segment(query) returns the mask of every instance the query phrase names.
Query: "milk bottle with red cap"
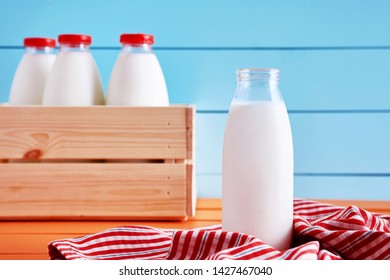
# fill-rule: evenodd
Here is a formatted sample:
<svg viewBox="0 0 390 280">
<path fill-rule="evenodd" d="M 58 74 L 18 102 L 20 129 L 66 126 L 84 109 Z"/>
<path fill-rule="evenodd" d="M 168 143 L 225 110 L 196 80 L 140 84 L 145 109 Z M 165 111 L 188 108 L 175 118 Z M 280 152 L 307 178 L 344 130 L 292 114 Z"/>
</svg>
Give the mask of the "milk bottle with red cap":
<svg viewBox="0 0 390 280">
<path fill-rule="evenodd" d="M 107 105 L 147 106 L 169 106 L 169 101 L 166 83 L 160 64 L 152 48 L 154 41 L 154 36 L 147 34 L 122 34 L 120 37 L 122 48 L 114 66 L 109 82 L 107 94 Z"/>
<path fill-rule="evenodd" d="M 96 63 L 90 51 L 90 46 L 92 42 L 92 37 L 88 35 L 76 34 L 63 34 L 58 36 L 58 41 L 60 45 L 60 50 L 47 81 L 44 93 L 43 101 L 43 105 L 78 106 L 103 105 L 104 101 L 103 87 Z"/>
<path fill-rule="evenodd" d="M 54 50 L 56 45 L 55 39 L 38 37 L 30 37 L 24 39 L 25 52 L 18 66 L 14 76 L 11 88 L 9 101 L 10 105 L 38 105 L 42 104 L 44 89 L 47 79 L 56 57 Z"/>
</svg>

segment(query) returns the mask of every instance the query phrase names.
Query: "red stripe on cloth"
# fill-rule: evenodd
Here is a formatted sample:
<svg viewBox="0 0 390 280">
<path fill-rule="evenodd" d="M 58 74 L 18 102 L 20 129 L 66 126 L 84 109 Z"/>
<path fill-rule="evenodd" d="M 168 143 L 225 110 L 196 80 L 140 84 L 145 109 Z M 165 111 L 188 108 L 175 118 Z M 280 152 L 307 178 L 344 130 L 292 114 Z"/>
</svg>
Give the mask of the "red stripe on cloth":
<svg viewBox="0 0 390 280">
<path fill-rule="evenodd" d="M 226 245 L 225 241 L 227 233 L 228 232 L 220 232 L 220 236 L 218 240 L 218 242 L 216 246 L 215 251 L 218 252 L 226 248 L 224 245 L 225 243 Z"/>
<path fill-rule="evenodd" d="M 236 232 L 232 232 L 229 236 L 228 234 L 228 241 L 229 239 L 228 248 L 230 248 L 234 247 L 236 243 L 238 238 L 239 238 L 240 233 Z"/>
<path fill-rule="evenodd" d="M 192 236 L 194 232 L 192 231 L 193 232 L 188 232 L 185 236 L 183 244 L 180 244 L 180 247 L 182 250 L 180 257 L 178 258 L 179 260 L 183 260 L 187 257 L 190 246 L 189 247 L 191 240 L 192 242 Z"/>
<path fill-rule="evenodd" d="M 200 255 L 198 259 L 201 260 L 202 260 L 206 259 L 209 255 L 213 253 L 211 250 L 211 248 L 214 242 L 215 242 L 214 238 L 216 233 L 215 231 L 211 231 L 210 233 L 206 235 L 205 242 L 203 250 Z"/>
<path fill-rule="evenodd" d="M 390 235 L 388 236 L 384 236 L 380 234 L 376 233 L 377 237 L 375 241 L 372 243 L 377 244 L 372 246 L 371 247 L 371 248 L 363 252 L 357 257 L 360 259 L 365 259 L 370 258 L 377 259 L 380 255 L 386 253 L 386 255 L 389 251 L 390 250 L 386 250 L 386 247 L 390 246 Z M 373 234 L 372 239 L 375 239 L 375 236 Z"/>
<path fill-rule="evenodd" d="M 168 256 L 167 257 L 168 260 L 178 259 L 174 257 L 176 256 L 176 255 L 179 251 L 179 249 L 183 249 L 179 247 L 179 240 L 182 235 L 182 231 L 176 231 L 178 232 L 174 232 L 172 242 L 171 248 Z"/>
<path fill-rule="evenodd" d="M 199 254 L 203 238 L 205 231 L 199 231 L 196 237 L 193 248 L 192 249 L 192 253 L 190 257 L 190 259 L 195 260 L 197 259 L 197 255 Z"/>
<path fill-rule="evenodd" d="M 265 243 L 260 239 L 243 233 L 222 231 L 221 224 L 195 229 L 183 230 L 160 229 L 144 226 L 124 226 L 85 236 L 52 241 L 48 246 L 50 259 L 160 259 L 158 260 L 187 259 L 195 260 L 200 259 L 218 260 L 251 259 L 283 259 L 287 260 L 310 259 L 329 260 L 352 259 L 390 259 L 390 216 L 371 213 L 355 206 L 342 207 L 301 199 L 294 199 L 294 247 L 284 251 L 279 251 Z"/>
</svg>

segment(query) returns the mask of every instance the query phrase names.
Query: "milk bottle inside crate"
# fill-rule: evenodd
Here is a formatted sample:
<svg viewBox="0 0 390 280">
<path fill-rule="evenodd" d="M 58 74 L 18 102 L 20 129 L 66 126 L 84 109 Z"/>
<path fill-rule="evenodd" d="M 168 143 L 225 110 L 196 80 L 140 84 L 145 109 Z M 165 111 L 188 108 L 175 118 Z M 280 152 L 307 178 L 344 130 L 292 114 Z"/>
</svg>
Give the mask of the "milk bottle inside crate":
<svg viewBox="0 0 390 280">
<path fill-rule="evenodd" d="M 25 52 L 18 66 L 14 76 L 11 88 L 9 101 L 10 105 L 41 105 L 43 97 L 44 89 L 47 79 L 56 57 L 55 51 L 56 43 L 55 39 L 39 37 L 30 37 L 24 39 Z"/>
<path fill-rule="evenodd" d="M 291 246 L 293 229 L 293 145 L 290 124 L 285 104 L 278 87 L 279 73 L 278 69 L 239 69 L 237 73 L 237 88 L 230 109 L 225 129 L 223 148 L 222 189 L 222 228 L 226 231 L 236 231 L 252 235 L 279 250 L 287 249 Z"/>
<path fill-rule="evenodd" d="M 43 101 L 43 105 L 73 106 L 81 106 L 104 105 L 104 94 L 101 80 L 96 63 L 90 51 L 90 46 L 92 42 L 92 37 L 88 35 L 78 34 L 63 34 L 58 36 L 58 41 L 60 45 L 60 50 L 47 81 L 44 93 Z"/>
<path fill-rule="evenodd" d="M 107 96 L 107 105 L 144 106 L 169 106 L 169 101 L 166 83 L 160 64 L 152 48 L 154 41 L 154 36 L 149 34 L 122 34 L 120 37 L 122 48 L 120 53 L 113 68 L 108 87 Z"/>
</svg>

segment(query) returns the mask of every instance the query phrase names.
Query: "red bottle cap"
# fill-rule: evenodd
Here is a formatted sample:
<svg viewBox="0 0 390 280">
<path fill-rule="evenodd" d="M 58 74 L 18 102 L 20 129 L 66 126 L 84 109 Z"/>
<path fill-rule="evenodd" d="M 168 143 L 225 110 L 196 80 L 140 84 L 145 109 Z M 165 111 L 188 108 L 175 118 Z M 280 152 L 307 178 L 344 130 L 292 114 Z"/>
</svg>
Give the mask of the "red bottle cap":
<svg viewBox="0 0 390 280">
<path fill-rule="evenodd" d="M 31 47 L 42 48 L 47 47 L 54 48 L 56 47 L 56 43 L 55 39 L 50 38 L 36 37 L 30 37 L 24 39 L 24 46 L 27 47 Z"/>
<path fill-rule="evenodd" d="M 137 44 L 135 45 L 146 44 L 153 45 L 154 43 L 154 36 L 149 34 L 122 34 L 120 37 L 120 43 L 125 44 Z"/>
<path fill-rule="evenodd" d="M 62 34 L 58 36 L 58 42 L 61 44 L 78 45 L 82 44 L 86 45 L 90 45 L 92 42 L 92 38 L 90 35 L 78 34 Z"/>
</svg>

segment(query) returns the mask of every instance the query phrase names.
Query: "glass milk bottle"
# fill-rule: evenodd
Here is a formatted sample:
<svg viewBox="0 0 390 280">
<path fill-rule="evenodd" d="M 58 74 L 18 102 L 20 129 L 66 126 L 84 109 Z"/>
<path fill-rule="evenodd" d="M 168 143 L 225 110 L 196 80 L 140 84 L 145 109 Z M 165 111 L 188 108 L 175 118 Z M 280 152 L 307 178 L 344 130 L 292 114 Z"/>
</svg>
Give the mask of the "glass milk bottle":
<svg viewBox="0 0 390 280">
<path fill-rule="evenodd" d="M 77 106 L 104 105 L 104 94 L 101 80 L 96 63 L 90 51 L 90 46 L 92 42 L 92 37 L 88 35 L 72 34 L 63 34 L 58 36 L 58 41 L 60 45 L 60 50 L 51 72 L 48 78 L 44 93 L 43 102 L 44 105 Z"/>
<path fill-rule="evenodd" d="M 229 112 L 225 129 L 223 147 L 222 178 L 222 228 L 226 231 L 235 231 L 252 235 L 279 250 L 283 250 L 291 247 L 293 230 L 293 144 L 289 119 L 285 105 L 278 87 L 279 73 L 278 69 L 239 69 L 237 73 L 237 88 Z"/>
<path fill-rule="evenodd" d="M 24 38 L 25 52 L 18 66 L 14 76 L 11 88 L 9 101 L 10 105 L 41 105 L 42 102 L 45 84 L 56 57 L 54 50 L 56 46 L 56 39 L 36 37 Z"/>
<path fill-rule="evenodd" d="M 169 101 L 166 83 L 160 64 L 152 48 L 154 41 L 154 36 L 147 34 L 123 34 L 119 37 L 122 48 L 114 66 L 109 82 L 107 94 L 107 105 L 145 106 L 169 106 Z"/>
</svg>

